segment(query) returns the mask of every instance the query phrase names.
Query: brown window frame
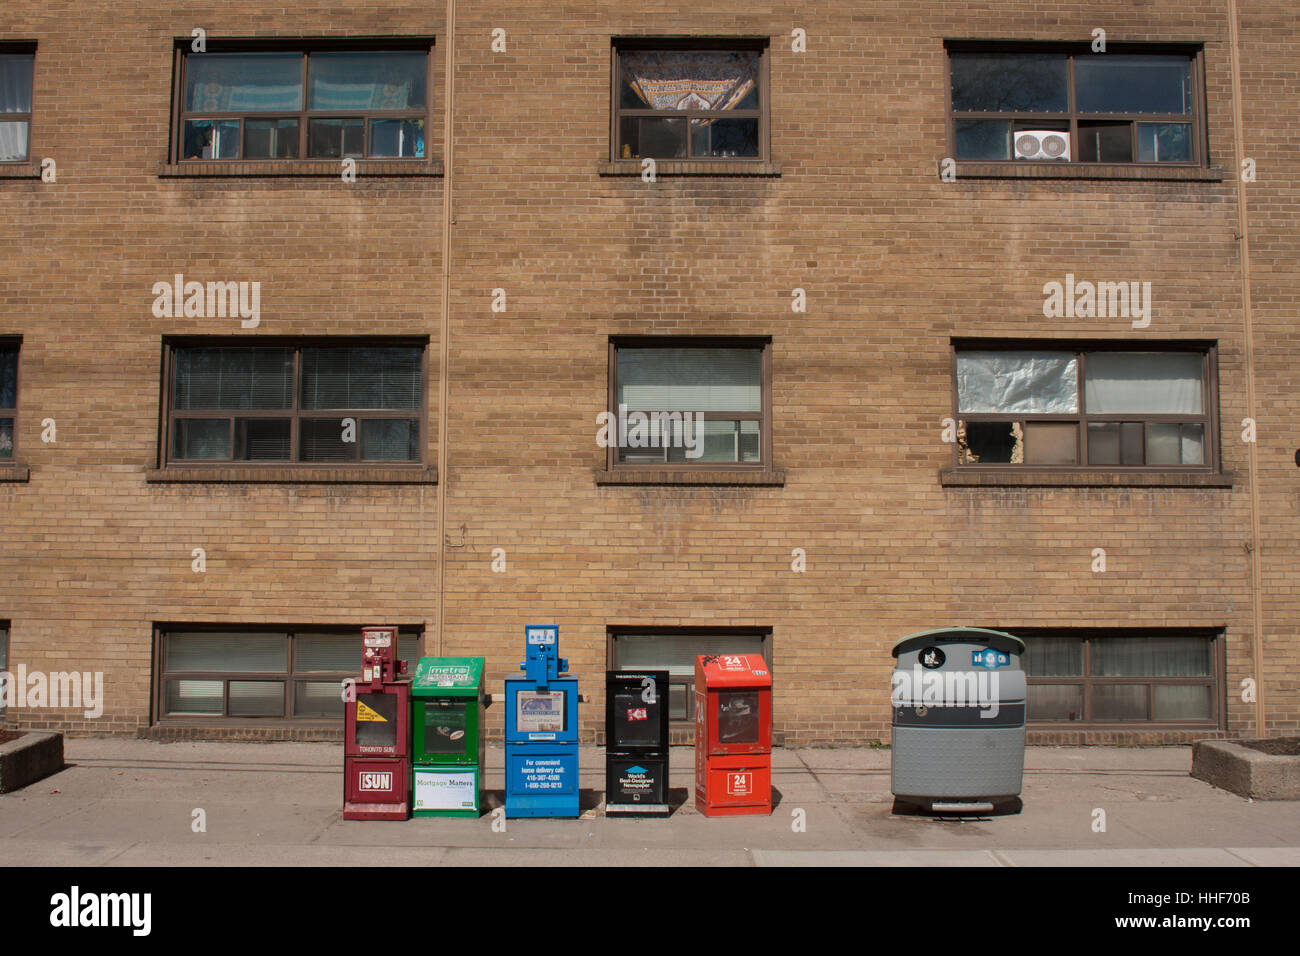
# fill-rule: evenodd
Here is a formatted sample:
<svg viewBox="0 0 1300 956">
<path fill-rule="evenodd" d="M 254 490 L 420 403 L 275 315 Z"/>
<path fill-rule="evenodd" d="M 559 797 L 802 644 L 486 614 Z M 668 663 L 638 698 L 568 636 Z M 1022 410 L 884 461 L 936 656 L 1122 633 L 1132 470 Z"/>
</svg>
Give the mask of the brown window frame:
<svg viewBox="0 0 1300 956">
<path fill-rule="evenodd" d="M 294 337 L 260 336 L 252 340 L 246 337 L 164 337 L 159 451 L 160 467 L 234 469 L 423 469 L 428 459 L 429 385 L 429 341 L 427 337 Z M 301 409 L 301 354 L 304 348 L 371 348 L 386 347 L 419 348 L 421 358 L 421 400 L 419 409 Z M 289 409 L 238 409 L 178 410 L 172 408 L 176 350 L 203 348 L 290 348 L 294 350 L 293 407 Z M 228 419 L 231 423 L 230 447 L 232 456 L 235 450 L 234 421 L 251 418 L 290 419 L 290 457 L 286 459 L 185 459 L 172 457 L 173 426 L 179 419 Z M 361 419 L 419 419 L 418 459 L 386 460 L 360 460 L 360 432 Z M 356 457 L 348 460 L 299 461 L 301 421 L 313 419 L 332 420 L 351 417 L 357 420 L 358 436 L 353 444 Z"/>
<path fill-rule="evenodd" d="M 621 120 L 623 116 L 639 116 L 681 118 L 687 120 L 688 136 L 690 119 L 757 118 L 759 122 L 758 142 L 759 152 L 756 157 L 659 157 L 656 162 L 689 163 L 747 163 L 762 164 L 770 161 L 770 43 L 767 37 L 615 37 L 611 41 L 610 100 L 610 161 L 640 162 L 639 156 L 632 161 L 621 156 Z M 637 109 L 621 107 L 620 82 L 622 73 L 620 57 L 622 52 L 633 50 L 672 51 L 759 52 L 759 110 L 717 110 L 701 111 Z"/>
<path fill-rule="evenodd" d="M 434 126 L 434 57 L 435 41 L 433 37 L 400 38 L 235 40 L 208 38 L 207 54 L 268 53 L 299 53 L 302 60 L 302 99 L 300 111 L 226 112 L 188 111 L 185 107 L 186 66 L 188 57 L 205 55 L 190 52 L 191 38 L 176 39 L 173 56 L 172 127 L 169 145 L 169 163 L 175 165 L 206 163 L 270 163 L 284 165 L 342 161 L 347 158 L 368 162 L 433 163 L 432 145 Z M 314 110 L 309 109 L 309 61 L 312 54 L 326 52 L 422 52 L 426 54 L 426 105 L 421 109 L 380 111 Z M 363 121 L 365 132 L 365 154 L 357 157 L 313 157 L 309 155 L 309 124 L 311 119 L 358 119 Z M 241 156 L 224 158 L 183 157 L 185 122 L 194 120 L 239 120 Z M 423 119 L 425 124 L 425 155 L 402 157 L 371 156 L 371 119 Z M 296 119 L 298 123 L 298 151 L 295 157 L 243 157 L 245 147 L 244 124 L 249 120 L 271 120 Z"/>
<path fill-rule="evenodd" d="M 11 439 L 12 445 L 7 455 L 0 455 L 0 466 L 11 466 L 18 458 L 19 428 L 19 411 L 21 391 L 22 364 L 21 357 L 22 338 L 18 336 L 0 336 L 0 350 L 13 350 L 15 354 L 15 372 L 14 403 L 13 407 L 0 407 L 0 419 L 12 419 L 13 423 Z"/>
<path fill-rule="evenodd" d="M 1031 339 L 953 339 L 950 348 L 951 414 L 956 427 L 968 422 L 1051 422 L 1074 423 L 1078 425 L 1078 463 L 1047 463 L 965 462 L 960 441 L 952 442 L 952 467 L 966 470 L 1030 472 L 1035 471 L 1075 471 L 1168 474 L 1172 473 L 1219 474 L 1220 465 L 1218 420 L 1219 408 L 1217 343 L 1197 341 L 1154 341 L 1130 342 Z M 959 413 L 957 355 L 964 351 L 1057 351 L 1074 353 L 1078 362 L 1078 413 L 1029 415 L 1022 413 Z M 1088 414 L 1085 406 L 1086 356 L 1089 352 L 1196 352 L 1202 355 L 1204 405 L 1200 416 L 1168 414 Z M 1198 465 L 1146 464 L 1145 425 L 1162 423 L 1199 424 L 1203 426 L 1204 463 Z M 1130 423 L 1138 422 L 1143 425 L 1143 465 L 1089 464 L 1088 459 L 1088 424 L 1106 422 Z"/>
<path fill-rule="evenodd" d="M 1137 55 L 1185 55 L 1190 62 L 1193 105 L 1191 114 L 1115 114 L 1081 113 L 1077 110 L 1074 63 L 1077 55 L 1103 56 L 1107 53 L 1093 54 L 1089 43 L 1038 43 L 949 40 L 945 42 L 945 100 L 948 154 L 959 163 L 998 164 L 1008 167 L 1035 165 L 1058 166 L 1115 166 L 1149 168 L 1209 168 L 1208 134 L 1203 46 L 1194 44 L 1148 44 L 1108 43 L 1108 54 Z M 954 111 L 952 101 L 952 57 L 953 53 L 1026 54 L 1063 54 L 1067 56 L 1068 109 L 1062 113 Z M 1063 123 L 1068 125 L 1071 156 L 1067 163 L 1057 160 L 998 160 L 974 157 L 964 158 L 957 155 L 956 122 L 966 120 L 1006 120 L 1013 124 L 1046 123 L 1048 130 Z M 1139 122 L 1190 124 L 1193 156 L 1186 162 L 1142 162 L 1138 160 L 1137 126 Z M 1076 159 L 1080 139 L 1077 125 L 1081 122 L 1127 122 L 1130 126 L 1132 160 L 1125 162 Z"/>
<path fill-rule="evenodd" d="M 296 682 L 338 682 L 342 703 L 342 682 L 350 677 L 360 681 L 362 655 L 361 626 L 308 624 L 236 624 L 167 622 L 153 627 L 153 650 L 152 701 L 153 723 L 158 725 L 267 726 L 283 725 L 338 726 L 343 717 L 296 716 L 292 713 Z M 211 632 L 282 636 L 287 640 L 285 671 L 168 671 L 166 656 L 167 634 L 178 632 L 191 633 Z M 315 635 L 355 635 L 357 643 L 357 667 L 355 671 L 297 671 L 295 665 L 296 636 L 304 633 Z M 233 681 L 278 681 L 284 684 L 284 716 L 233 716 L 229 714 L 229 684 Z M 200 680 L 223 682 L 222 714 L 216 715 L 165 712 L 166 695 L 165 685 L 168 680 Z M 410 640 L 418 654 L 423 641 L 423 627 L 419 625 L 398 625 L 399 653 L 403 637 Z"/>
<path fill-rule="evenodd" d="M 21 159 L 0 160 L 0 167 L 9 166 L 24 166 L 31 163 L 32 148 L 33 118 L 36 111 L 37 89 L 37 43 L 33 41 L 2 41 L 0 45 L 0 55 L 23 55 L 32 57 L 31 74 L 32 99 L 30 112 L 20 113 L 0 113 L 0 122 L 27 122 L 27 152 Z"/>
<path fill-rule="evenodd" d="M 652 336 L 616 335 L 609 338 L 607 411 L 616 419 L 618 414 L 618 348 L 718 348 L 761 349 L 761 412 L 699 412 L 705 420 L 754 420 L 759 422 L 759 443 L 760 459 L 756 462 L 706 462 L 701 460 L 681 462 L 619 462 L 617 443 L 610 443 L 606 450 L 606 469 L 612 471 L 710 471 L 769 471 L 772 467 L 772 397 L 771 350 L 772 340 L 770 336 Z"/>
<path fill-rule="evenodd" d="M 756 637 L 760 640 L 760 651 L 770 673 L 773 666 L 773 628 L 760 626 L 689 626 L 681 627 L 614 625 L 607 627 L 606 651 L 607 655 L 607 670 L 620 671 L 617 640 L 621 637 L 632 635 L 659 635 L 667 637 L 719 636 Z M 686 688 L 687 716 L 683 718 L 674 717 L 670 708 L 669 717 L 670 729 L 683 730 L 693 727 L 694 715 L 694 676 L 670 676 L 669 683 L 670 687 L 678 686 Z M 650 670 L 664 668 L 638 665 L 635 669 Z M 669 699 L 671 709 L 671 689 Z"/>
<path fill-rule="evenodd" d="M 1083 714 L 1078 720 L 1035 720 L 1030 706 L 1028 716 L 1028 727 L 1038 730 L 1141 728 L 1155 730 L 1226 730 L 1226 651 L 1225 632 L 1220 628 L 1126 628 L 1024 628 L 1011 630 L 1030 645 L 1034 638 L 1076 638 L 1084 643 L 1082 662 L 1083 675 L 1076 677 L 1026 676 L 1027 685 L 1059 685 L 1082 686 Z M 1091 675 L 1092 649 L 1094 641 L 1127 637 L 1203 638 L 1210 642 L 1211 675 L 1203 677 L 1128 677 Z M 1159 721 L 1154 719 L 1155 695 L 1153 685 L 1205 686 L 1210 688 L 1211 715 L 1205 720 Z M 1147 685 L 1147 718 L 1143 720 L 1102 720 L 1092 717 L 1092 690 L 1099 685 Z"/>
</svg>

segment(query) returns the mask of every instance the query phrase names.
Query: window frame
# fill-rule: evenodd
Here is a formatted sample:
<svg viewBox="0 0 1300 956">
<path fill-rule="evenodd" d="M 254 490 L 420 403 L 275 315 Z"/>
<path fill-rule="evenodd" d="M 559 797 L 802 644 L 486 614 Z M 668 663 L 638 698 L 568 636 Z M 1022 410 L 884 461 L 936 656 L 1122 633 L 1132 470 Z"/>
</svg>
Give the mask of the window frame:
<svg viewBox="0 0 1300 956">
<path fill-rule="evenodd" d="M 32 57 L 31 80 L 31 110 L 26 113 L 0 113 L 0 122 L 12 122 L 25 121 L 27 125 L 27 147 L 26 154 L 22 159 L 0 160 L 0 168 L 31 165 L 34 119 L 37 109 L 37 63 L 38 43 L 34 41 L 16 41 L 0 41 L 0 55 L 24 55 Z"/>
<path fill-rule="evenodd" d="M 362 642 L 361 625 L 295 624 L 236 624 L 168 622 L 155 624 L 153 628 L 153 665 L 151 679 L 152 725 L 159 726 L 296 726 L 329 727 L 340 726 L 346 717 L 293 716 L 293 707 L 296 683 L 303 681 L 314 683 L 338 682 L 341 702 L 342 681 L 350 677 L 361 683 Z M 174 633 L 200 633 L 204 632 L 241 633 L 252 635 L 279 635 L 286 639 L 286 668 L 283 672 L 240 671 L 168 671 L 166 656 L 167 635 Z M 332 671 L 296 671 L 296 641 L 299 634 L 355 635 L 357 644 L 357 666 L 354 672 Z M 219 715 L 169 713 L 165 710 L 167 680 L 199 680 L 222 681 L 223 712 Z M 284 714 L 280 716 L 242 716 L 229 714 L 230 685 L 231 681 L 281 681 L 284 685 Z M 409 636 L 417 654 L 422 652 L 424 630 L 422 625 L 398 625 L 399 654 L 402 636 Z"/>
<path fill-rule="evenodd" d="M 1012 42 L 945 40 L 945 108 L 947 152 L 958 163 L 997 165 L 1010 168 L 1022 166 L 1041 167 L 1077 166 L 1088 168 L 1115 166 L 1148 169 L 1209 169 L 1208 132 L 1203 44 L 1107 43 L 1107 53 L 1093 54 L 1088 42 Z M 1112 53 L 1123 55 L 1186 55 L 1189 61 L 1191 73 L 1192 111 L 1190 115 L 1080 113 L 1077 109 L 1074 63 L 1077 55 L 1104 56 Z M 1067 56 L 1067 83 L 1068 109 L 1063 113 L 996 113 L 972 111 L 954 112 L 952 100 L 952 57 L 953 53 L 1024 54 L 1063 54 Z M 1007 120 L 1013 123 L 1030 121 L 1047 123 L 1049 129 L 1064 122 L 1069 129 L 1071 158 L 1067 161 L 1006 159 L 964 158 L 957 156 L 956 123 L 967 119 Z M 1137 126 L 1138 122 L 1173 122 L 1190 124 L 1193 157 L 1188 162 L 1143 162 L 1138 160 Z M 1076 159 L 1079 141 L 1078 125 L 1080 120 L 1087 122 L 1128 122 L 1131 127 L 1132 160 L 1125 162 L 1084 161 Z"/>
<path fill-rule="evenodd" d="M 762 626 L 659 626 L 611 625 L 606 627 L 606 665 L 608 671 L 619 671 L 617 644 L 619 637 L 645 634 L 677 638 L 687 638 L 700 636 L 721 637 L 759 637 L 761 654 L 770 673 L 773 673 L 773 628 Z M 694 675 L 669 677 L 669 721 L 670 731 L 692 730 L 694 724 Z M 687 715 L 684 719 L 675 717 L 671 709 L 671 689 L 675 686 L 686 686 Z M 665 669 L 663 665 L 638 665 L 629 671 Z"/>
<path fill-rule="evenodd" d="M 14 407 L 0 408 L 0 419 L 9 418 L 13 419 L 12 446 L 8 456 L 0 457 L 0 468 L 14 466 L 19 460 L 19 444 L 22 371 L 22 336 L 0 336 L 0 349 L 13 349 L 15 353 Z"/>
<path fill-rule="evenodd" d="M 1027 685 L 1082 686 L 1083 714 L 1078 720 L 1034 720 L 1031 708 L 1027 726 L 1031 731 L 1106 730 L 1136 729 L 1157 731 L 1170 730 L 1225 730 L 1227 706 L 1226 691 L 1226 634 L 1223 628 L 1191 628 L 1137 627 L 1105 628 L 1013 628 L 1012 632 L 1030 644 L 1034 638 L 1071 638 L 1083 641 L 1082 675 L 1077 677 L 1031 676 L 1026 672 Z M 1204 638 L 1209 640 L 1211 674 L 1206 677 L 1136 677 L 1100 676 L 1091 674 L 1093 643 L 1098 640 L 1128 637 Z M 1153 689 L 1155 685 L 1178 686 L 1209 686 L 1211 701 L 1210 717 L 1204 720 L 1158 721 L 1154 719 L 1155 694 Z M 1092 689 L 1099 685 L 1147 685 L 1147 718 L 1143 720 L 1099 720 L 1092 717 Z"/>
<path fill-rule="evenodd" d="M 640 163 L 641 159 L 624 159 L 620 153 L 620 121 L 623 116 L 659 116 L 685 119 L 688 127 L 687 151 L 689 155 L 689 120 L 696 118 L 752 118 L 755 113 L 758 119 L 758 155 L 753 157 L 658 157 L 656 163 L 700 164 L 717 162 L 764 164 L 770 162 L 770 43 L 767 37 L 740 36 L 736 37 L 637 36 L 633 37 L 615 37 L 611 39 L 609 156 L 611 162 Z M 759 52 L 758 78 L 760 105 L 758 110 L 744 110 L 684 111 L 623 108 L 621 104 L 620 85 L 622 51 L 664 51 Z"/>
<path fill-rule="evenodd" d="M 376 337 L 336 336 L 261 336 L 254 338 L 231 336 L 165 336 L 163 342 L 163 365 L 161 377 L 159 450 L 158 459 L 160 469 L 352 469 L 402 469 L 416 471 L 426 468 L 429 454 L 429 339 L 425 337 L 397 336 Z M 317 347 L 373 348 L 386 347 L 420 348 L 421 401 L 419 409 L 301 409 L 301 374 L 303 349 Z M 293 348 L 293 407 L 289 409 L 231 409 L 185 410 L 178 417 L 172 408 L 176 350 L 201 348 Z M 234 420 L 244 418 L 290 419 L 290 458 L 281 460 L 253 459 L 181 459 L 172 456 L 173 423 L 178 419 L 229 419 L 231 423 L 231 454 L 235 450 Z M 360 455 L 361 418 L 419 419 L 419 458 L 407 460 L 361 460 Z M 348 460 L 310 461 L 298 460 L 300 444 L 300 421 L 312 419 L 334 419 L 347 417 L 357 418 L 356 457 Z"/>
<path fill-rule="evenodd" d="M 360 162 L 432 164 L 435 96 L 435 38 L 431 36 L 414 37 L 227 39 L 207 39 L 207 54 L 270 53 L 297 53 L 301 57 L 302 101 L 300 110 L 275 110 L 255 113 L 237 112 L 192 112 L 185 109 L 186 66 L 188 57 L 206 55 L 191 52 L 191 38 L 177 38 L 173 49 L 172 118 L 167 164 L 177 166 L 212 163 L 228 164 L 269 163 L 290 167 L 295 164 L 341 163 L 347 158 Z M 423 109 L 383 111 L 310 110 L 309 105 L 309 59 L 312 54 L 331 52 L 422 52 L 426 54 L 426 103 Z M 277 120 L 290 118 L 298 120 L 298 155 L 290 158 L 262 157 L 183 157 L 185 121 L 209 119 L 237 119 L 240 124 L 240 153 L 245 147 L 244 125 L 246 120 Z M 309 124 L 311 119 L 362 119 L 365 125 L 366 155 L 354 157 L 313 157 L 309 155 Z M 371 119 L 405 119 L 419 118 L 425 121 L 425 156 L 383 157 L 369 155 Z"/>
<path fill-rule="evenodd" d="M 1036 339 L 954 339 L 950 343 L 950 411 L 955 427 L 969 421 L 990 422 L 1070 422 L 1078 424 L 1078 463 L 1051 463 L 963 462 L 960 442 L 953 440 L 951 452 L 952 466 L 955 470 L 998 472 L 1078 472 L 1135 474 L 1220 474 L 1222 460 L 1220 452 L 1217 342 L 1193 341 L 1152 341 L 1130 342 Z M 1022 413 L 959 413 L 957 355 L 965 351 L 1058 351 L 1074 353 L 1078 364 L 1078 414 L 1056 413 L 1029 415 Z M 1202 355 L 1203 383 L 1203 408 L 1201 416 L 1145 413 L 1088 414 L 1085 402 L 1087 353 L 1126 352 L 1197 352 Z M 1198 465 L 1146 464 L 1146 424 L 1189 423 L 1189 419 L 1204 426 L 1204 462 Z M 1144 425 L 1143 465 L 1090 464 L 1088 460 L 1088 424 L 1093 423 L 1139 421 Z"/>
<path fill-rule="evenodd" d="M 772 470 L 772 384 L 771 361 L 771 336 L 663 336 L 613 335 L 609 337 L 606 409 L 616 421 L 618 413 L 618 348 L 744 348 L 761 349 L 761 412 L 701 412 L 705 420 L 754 420 L 759 422 L 759 462 L 709 462 L 701 460 L 678 462 L 620 462 L 618 457 L 619 445 L 611 442 L 606 449 L 606 471 L 651 471 L 655 472 L 730 471 L 763 472 Z"/>
</svg>

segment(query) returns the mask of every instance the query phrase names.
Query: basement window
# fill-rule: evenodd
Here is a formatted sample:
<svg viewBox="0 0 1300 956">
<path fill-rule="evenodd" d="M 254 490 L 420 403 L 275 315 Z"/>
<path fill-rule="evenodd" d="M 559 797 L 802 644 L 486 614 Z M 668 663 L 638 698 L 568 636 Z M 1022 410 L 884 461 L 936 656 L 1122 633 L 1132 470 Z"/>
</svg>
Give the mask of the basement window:
<svg viewBox="0 0 1300 956">
<path fill-rule="evenodd" d="M 341 719 L 344 713 L 343 680 L 359 679 L 364 650 L 359 627 L 342 629 L 314 626 L 298 629 L 239 630 L 181 625 L 159 629 L 157 637 L 157 714 L 172 722 L 254 718 Z M 418 660 L 418 631 L 399 630 L 398 659 Z"/>
<path fill-rule="evenodd" d="M 1118 629 L 1091 631 L 1015 631 L 1027 642 L 1024 663 L 1028 684 L 1028 719 L 1033 723 L 1057 727 L 1063 724 L 1155 724 L 1192 728 L 1218 727 L 1221 720 L 1222 637 L 1218 632 L 1200 631 Z"/>
</svg>

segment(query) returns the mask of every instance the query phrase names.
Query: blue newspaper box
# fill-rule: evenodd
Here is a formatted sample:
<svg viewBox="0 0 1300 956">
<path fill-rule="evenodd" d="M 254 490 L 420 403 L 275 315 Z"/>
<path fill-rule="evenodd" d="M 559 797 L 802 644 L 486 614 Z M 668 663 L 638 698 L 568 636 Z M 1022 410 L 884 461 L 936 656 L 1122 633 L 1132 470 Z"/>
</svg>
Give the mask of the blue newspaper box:
<svg viewBox="0 0 1300 956">
<path fill-rule="evenodd" d="M 554 625 L 528 625 L 526 630 L 526 659 L 520 666 L 526 676 L 505 681 L 506 711 L 506 817 L 577 817 L 579 813 L 578 723 L 578 680 L 559 676 L 567 671 L 567 661 L 558 657 L 558 627 Z"/>
</svg>

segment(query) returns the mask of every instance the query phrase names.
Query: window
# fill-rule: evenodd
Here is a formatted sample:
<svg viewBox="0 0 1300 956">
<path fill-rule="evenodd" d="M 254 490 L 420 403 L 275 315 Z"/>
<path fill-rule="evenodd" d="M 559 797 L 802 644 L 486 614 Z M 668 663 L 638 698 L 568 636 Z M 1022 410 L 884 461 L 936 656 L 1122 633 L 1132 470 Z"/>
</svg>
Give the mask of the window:
<svg viewBox="0 0 1300 956">
<path fill-rule="evenodd" d="M 1207 347 L 1159 350 L 1105 348 L 1089 351 L 1029 347 L 997 350 L 956 347 L 954 361 L 957 438 L 955 453 L 959 465 L 977 466 L 1136 468 L 1203 471 L 1214 468 L 1216 445 L 1212 417 L 1214 350 Z"/>
<path fill-rule="evenodd" d="M 771 669 L 771 631 L 751 629 L 685 628 L 653 629 L 612 629 L 609 635 L 610 669 L 627 671 L 650 670 L 667 670 L 669 674 L 669 720 L 676 722 L 689 722 L 694 720 L 694 669 L 697 656 L 708 654 L 761 654 Z"/>
<path fill-rule="evenodd" d="M 163 718 L 263 718 L 338 719 L 344 715 L 342 680 L 360 677 L 363 650 L 360 628 L 311 628 L 259 631 L 180 626 L 158 630 L 158 714 Z M 417 660 L 419 633 L 412 629 L 399 630 L 398 659 Z"/>
<path fill-rule="evenodd" d="M 34 52 L 22 51 L 0 46 L 0 162 L 27 162 L 29 155 L 29 134 L 32 111 Z"/>
<path fill-rule="evenodd" d="M 429 42 L 404 49 L 270 49 L 237 51 L 215 50 L 199 55 L 179 49 L 177 133 L 173 151 L 178 160 L 276 160 L 361 158 L 426 159 L 426 132 L 429 122 Z"/>
<path fill-rule="evenodd" d="M 14 455 L 16 435 L 17 399 L 18 391 L 18 344 L 0 339 L 0 462 L 11 461 Z"/>
<path fill-rule="evenodd" d="M 731 160 L 766 160 L 767 152 L 766 44 L 731 40 L 691 41 L 617 41 L 613 51 L 614 107 L 612 138 L 614 159 Z"/>
<path fill-rule="evenodd" d="M 994 48 L 965 45 L 949 49 L 952 154 L 960 161 L 1057 161 L 1093 163 L 1205 165 L 1199 105 L 1200 53 L 1188 50 L 1138 51 L 1113 46 L 1110 52 L 1093 54 L 1089 48 Z"/>
<path fill-rule="evenodd" d="M 9 675 L 9 621 L 0 621 L 0 674 Z M 8 695 L 8 687 L 0 688 L 0 717 L 5 712 Z M 5 679 L 11 683 L 15 678 L 11 675 Z"/>
<path fill-rule="evenodd" d="M 1024 665 L 1028 682 L 1028 719 L 1035 723 L 1152 723 L 1197 726 L 1219 726 L 1221 640 L 1216 632 L 1121 631 L 1105 632 L 1017 632 L 1027 643 Z"/>
<path fill-rule="evenodd" d="M 271 462 L 315 463 L 420 462 L 424 456 L 420 425 L 424 417 L 424 345 L 388 343 L 344 344 L 326 341 L 321 343 L 238 346 L 219 344 L 173 345 L 170 354 L 165 456 L 170 463 Z"/>
<path fill-rule="evenodd" d="M 698 339 L 686 337 L 611 340 L 611 387 L 608 435 L 609 467 L 646 466 L 689 468 L 701 465 L 760 469 L 770 461 L 770 342 L 755 340 Z"/>
</svg>

